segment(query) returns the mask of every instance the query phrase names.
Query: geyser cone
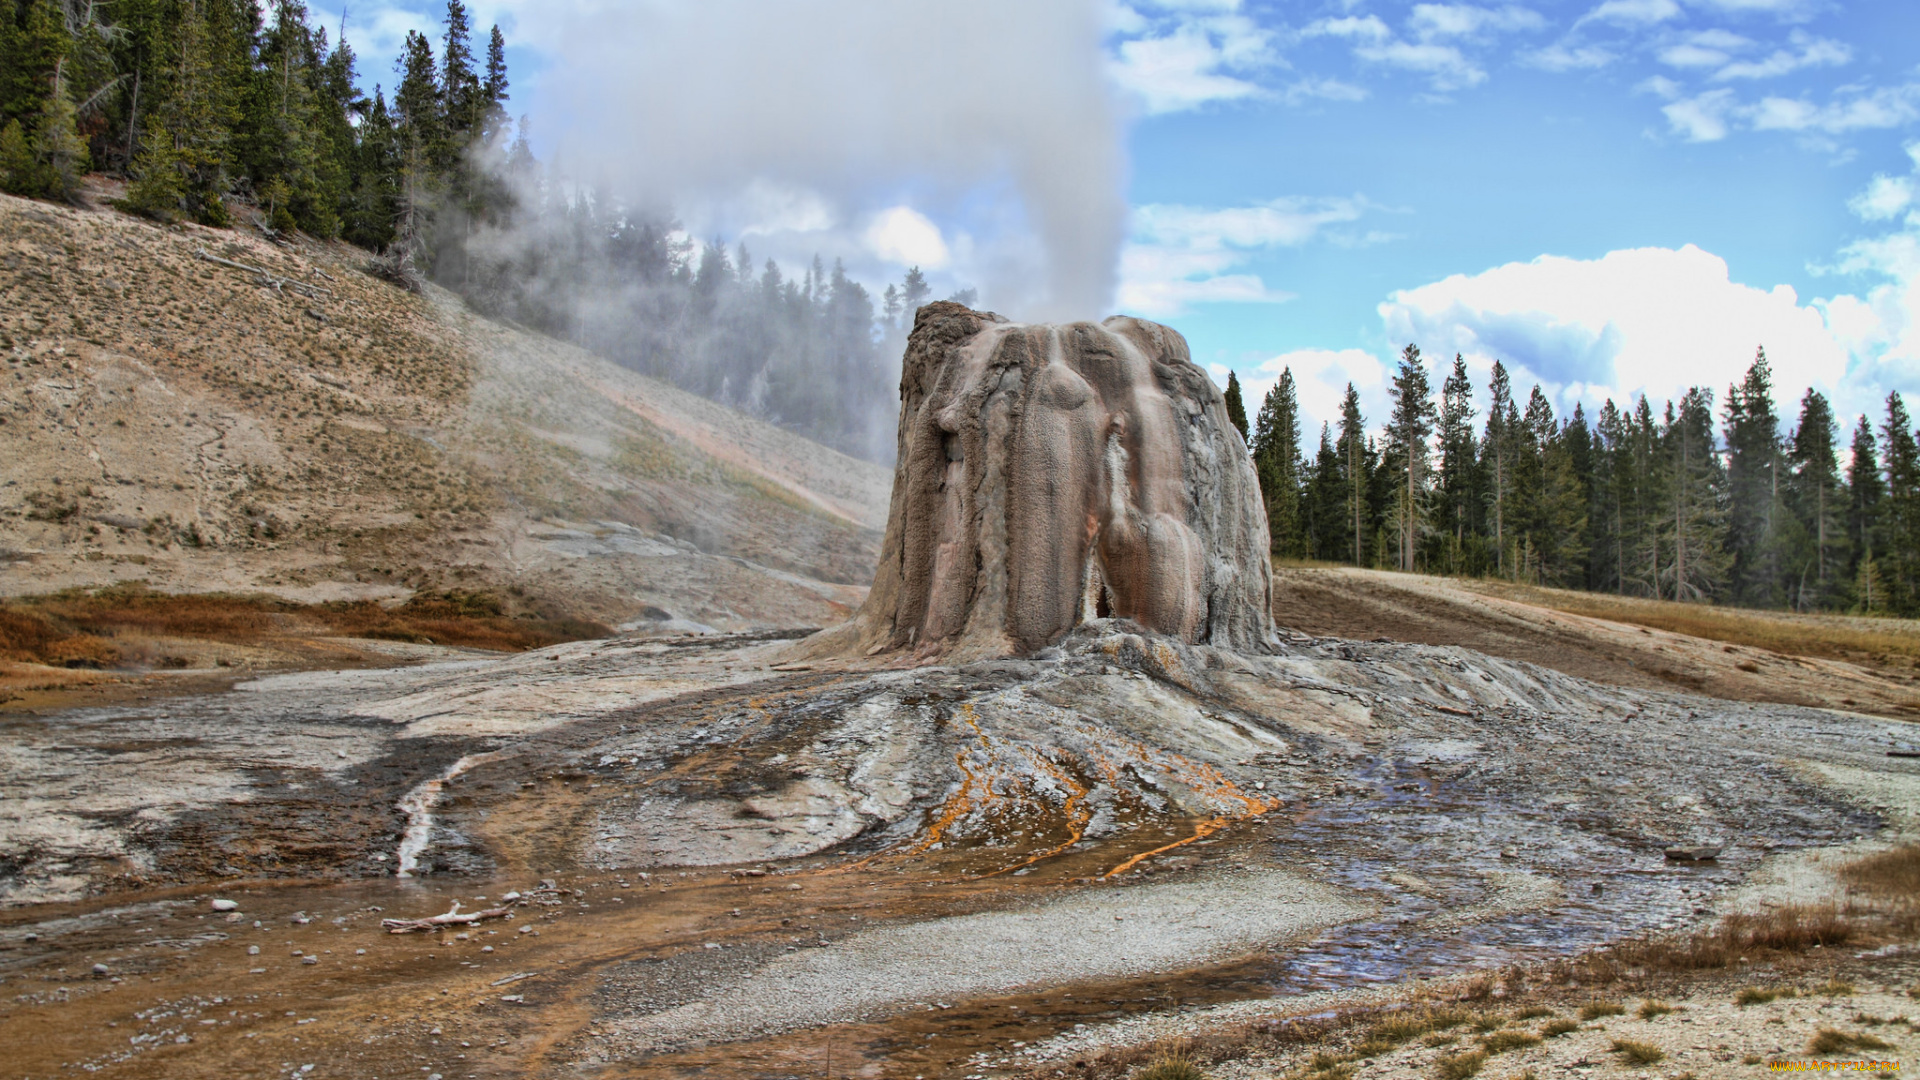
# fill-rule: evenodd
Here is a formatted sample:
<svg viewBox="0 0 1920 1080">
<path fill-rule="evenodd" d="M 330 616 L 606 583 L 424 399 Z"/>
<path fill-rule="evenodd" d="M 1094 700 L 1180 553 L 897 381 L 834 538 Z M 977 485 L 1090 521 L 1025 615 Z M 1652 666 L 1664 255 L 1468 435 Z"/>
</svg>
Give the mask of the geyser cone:
<svg viewBox="0 0 1920 1080">
<path fill-rule="evenodd" d="M 807 656 L 871 656 L 895 650 L 923 660 L 1030 654 L 1055 642 L 1076 624 L 1102 617 L 1123 618 L 1184 641 L 1255 652 L 1271 639 L 1269 533 L 1253 467 L 1216 386 L 1190 359 L 1184 338 L 1162 325 L 1126 317 L 1061 325 L 1023 325 L 946 301 L 921 307 L 904 357 L 896 471 L 881 559 L 869 597 L 854 618 L 801 644 Z"/>
</svg>

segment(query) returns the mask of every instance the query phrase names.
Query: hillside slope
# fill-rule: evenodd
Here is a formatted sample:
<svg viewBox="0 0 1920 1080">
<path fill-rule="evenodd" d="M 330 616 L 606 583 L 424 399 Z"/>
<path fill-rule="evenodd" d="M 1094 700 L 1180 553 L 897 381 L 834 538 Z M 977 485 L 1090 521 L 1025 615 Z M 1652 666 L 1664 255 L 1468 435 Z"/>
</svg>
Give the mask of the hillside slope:
<svg viewBox="0 0 1920 1080">
<path fill-rule="evenodd" d="M 476 317 L 443 291 L 416 297 L 363 273 L 364 252 L 305 240 L 279 246 L 246 232 L 175 226 L 0 197 L 0 594 L 9 596 L 136 581 L 166 592 L 264 592 L 294 600 L 398 599 L 419 591 L 496 591 L 522 609 L 607 621 L 684 619 L 726 629 L 835 622 L 857 603 L 872 572 L 892 474 L 551 340 Z"/>
</svg>

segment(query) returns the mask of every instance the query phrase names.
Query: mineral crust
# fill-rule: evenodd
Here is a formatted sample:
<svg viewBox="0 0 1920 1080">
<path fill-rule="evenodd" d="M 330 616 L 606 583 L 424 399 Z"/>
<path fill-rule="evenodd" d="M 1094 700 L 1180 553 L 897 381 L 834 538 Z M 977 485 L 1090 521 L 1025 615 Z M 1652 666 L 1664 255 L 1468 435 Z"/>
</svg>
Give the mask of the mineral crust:
<svg viewBox="0 0 1920 1080">
<path fill-rule="evenodd" d="M 1116 617 L 1189 643 L 1260 652 L 1271 642 L 1269 534 L 1256 477 L 1241 437 L 1229 421 L 1221 392 L 1190 358 L 1184 338 L 1162 325 L 1127 317 L 1062 325 L 1022 325 L 948 301 L 921 307 L 903 361 L 897 466 L 881 558 L 868 599 L 853 619 L 802 644 L 796 652 L 818 658 L 895 654 L 918 663 L 1034 654 L 1085 621 Z"/>
</svg>

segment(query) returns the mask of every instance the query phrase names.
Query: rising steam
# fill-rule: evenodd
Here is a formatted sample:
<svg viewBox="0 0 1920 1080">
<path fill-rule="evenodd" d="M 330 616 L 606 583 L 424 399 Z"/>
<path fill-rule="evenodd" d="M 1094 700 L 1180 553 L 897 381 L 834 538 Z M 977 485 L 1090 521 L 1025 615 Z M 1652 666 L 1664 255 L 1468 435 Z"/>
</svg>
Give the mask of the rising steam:
<svg viewBox="0 0 1920 1080">
<path fill-rule="evenodd" d="M 703 235 L 793 233 L 855 237 L 867 219 L 905 200 L 937 220 L 973 222 L 956 251 L 960 270 L 977 280 L 984 302 L 1023 317 L 1089 317 L 1104 314 L 1112 300 L 1125 215 L 1120 120 L 1103 67 L 1101 6 L 1096 0 L 899 0 L 878 4 L 860 0 L 649 0 L 574 16 L 548 33 L 562 62 L 544 76 L 536 129 L 553 140 L 560 169 L 632 203 L 670 209 Z"/>
</svg>

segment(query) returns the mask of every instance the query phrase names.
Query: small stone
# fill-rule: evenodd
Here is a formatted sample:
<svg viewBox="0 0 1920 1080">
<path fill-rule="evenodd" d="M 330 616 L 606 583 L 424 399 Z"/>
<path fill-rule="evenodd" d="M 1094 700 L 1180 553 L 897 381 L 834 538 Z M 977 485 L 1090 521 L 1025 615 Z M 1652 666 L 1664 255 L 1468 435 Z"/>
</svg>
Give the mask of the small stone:
<svg viewBox="0 0 1920 1080">
<path fill-rule="evenodd" d="M 529 924 L 520 927 L 518 932 L 522 934 L 530 934 L 533 930 L 533 926 Z"/>
<path fill-rule="evenodd" d="M 484 953 L 491 953 L 494 951 L 494 947 L 490 945 L 482 947 L 481 951 Z"/>
<path fill-rule="evenodd" d="M 365 955 L 367 949 L 361 948 L 355 950 L 355 955 Z"/>
<path fill-rule="evenodd" d="M 442 1035 L 442 1028 L 438 1027 L 435 1027 L 430 1030 L 430 1035 L 437 1036 Z"/>
<path fill-rule="evenodd" d="M 1518 859 L 1518 853 L 1516 849 L 1510 848 L 1505 848 L 1500 851 L 1500 858 L 1505 859 Z"/>
<path fill-rule="evenodd" d="M 109 972 L 109 968 L 103 963 L 97 963 L 92 966 L 92 973 L 97 976 L 106 976 Z"/>
<path fill-rule="evenodd" d="M 31 943 L 39 941 L 39 934 L 30 932 L 23 936 L 23 941 Z"/>
<path fill-rule="evenodd" d="M 259 955 L 260 951 L 261 951 L 258 945 L 250 945 L 247 950 L 247 954 L 251 956 L 255 955 Z"/>
<path fill-rule="evenodd" d="M 210 902 L 211 911 L 219 912 L 229 912 L 236 911 L 239 906 L 237 902 L 231 899 L 217 898 Z"/>
<path fill-rule="evenodd" d="M 314 965 L 319 963 L 319 958 L 316 956 L 309 955 L 302 958 L 302 963 L 308 965 Z"/>
</svg>

